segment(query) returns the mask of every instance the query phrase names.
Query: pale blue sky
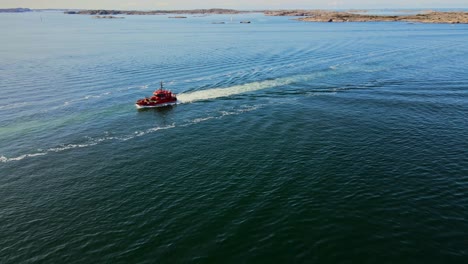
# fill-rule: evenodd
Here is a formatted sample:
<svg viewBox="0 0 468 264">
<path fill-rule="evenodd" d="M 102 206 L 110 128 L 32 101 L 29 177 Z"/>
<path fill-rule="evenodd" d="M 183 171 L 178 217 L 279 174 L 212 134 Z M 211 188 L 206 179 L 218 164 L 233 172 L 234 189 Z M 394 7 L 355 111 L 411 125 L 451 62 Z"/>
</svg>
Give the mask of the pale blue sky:
<svg viewBox="0 0 468 264">
<path fill-rule="evenodd" d="M 142 10 L 149 9 L 184 9 L 207 8 L 257 9 L 290 9 L 347 8 L 468 8 L 468 0 L 291 0 L 287 1 L 271 0 L 223 0 L 221 1 L 211 0 L 131 0 L 0 0 L 0 8 L 21 7 L 33 8 L 37 9 L 44 8 L 69 8 L 92 9 L 138 9 Z"/>
</svg>

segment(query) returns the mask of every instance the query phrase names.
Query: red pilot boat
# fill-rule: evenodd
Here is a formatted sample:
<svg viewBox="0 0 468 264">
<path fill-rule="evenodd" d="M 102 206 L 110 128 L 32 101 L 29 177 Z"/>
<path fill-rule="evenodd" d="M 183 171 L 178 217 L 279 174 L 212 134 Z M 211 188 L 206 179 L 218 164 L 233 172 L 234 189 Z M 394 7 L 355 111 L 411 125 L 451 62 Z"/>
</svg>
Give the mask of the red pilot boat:
<svg viewBox="0 0 468 264">
<path fill-rule="evenodd" d="M 153 92 L 153 96 L 149 98 L 145 97 L 147 98 L 137 100 L 136 105 L 137 109 L 153 108 L 169 106 L 174 105 L 177 103 L 177 99 L 175 94 L 168 90 L 164 90 L 163 88 L 163 84 L 161 81 L 161 88 Z"/>
</svg>

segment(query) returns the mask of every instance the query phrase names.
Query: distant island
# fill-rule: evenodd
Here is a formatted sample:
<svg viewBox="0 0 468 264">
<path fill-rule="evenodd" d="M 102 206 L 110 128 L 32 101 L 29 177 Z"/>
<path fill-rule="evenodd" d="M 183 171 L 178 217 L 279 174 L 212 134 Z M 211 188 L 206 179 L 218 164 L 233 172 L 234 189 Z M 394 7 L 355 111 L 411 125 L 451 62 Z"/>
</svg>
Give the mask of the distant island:
<svg viewBox="0 0 468 264">
<path fill-rule="evenodd" d="M 296 20 L 310 22 L 399 22 L 437 23 L 448 23 L 457 24 L 459 23 L 468 24 L 468 12 L 446 12 L 426 11 L 419 14 L 411 15 L 397 15 L 399 16 L 359 14 L 354 11 L 347 11 L 343 12 L 323 10 L 282 10 L 278 11 L 266 11 L 264 15 L 273 16 L 301 16 Z"/>
<path fill-rule="evenodd" d="M 0 9 L 0 13 L 16 13 L 27 12 L 31 12 L 32 10 L 28 8 L 9 8 L 5 9 Z"/>
<path fill-rule="evenodd" d="M 66 14 L 73 14 L 96 15 L 156 15 L 179 14 L 237 14 L 253 12 L 254 11 L 242 11 L 230 9 L 195 9 L 193 10 L 161 10 L 145 11 L 129 10 L 131 11 L 125 10 L 89 10 L 69 11 L 65 11 Z"/>
<path fill-rule="evenodd" d="M 119 17 L 113 16 L 109 15 L 111 16 L 95 16 L 92 18 L 99 19 L 123 19 L 126 17 Z"/>
<path fill-rule="evenodd" d="M 369 14 L 369 10 L 354 10 L 344 11 L 322 10 L 267 10 L 245 11 L 230 9 L 211 8 L 211 9 L 175 10 L 156 10 L 150 11 L 128 10 L 68 10 L 63 13 L 68 14 L 94 15 L 94 18 L 103 18 L 110 19 L 123 17 L 114 17 L 114 15 L 171 15 L 180 14 L 201 15 L 226 14 L 263 13 L 268 16 L 286 16 L 299 17 L 295 20 L 307 22 L 398 22 L 421 23 L 468 24 L 468 12 L 454 12 L 426 11 L 410 15 L 406 14 L 400 15 L 375 15 Z M 18 7 L 19 8 L 12 8 L 0 9 L 0 13 L 19 13 L 35 11 L 31 9 Z M 183 16 L 172 16 L 169 18 L 187 18 Z M 401 13 L 412 12 L 412 10 L 402 10 Z"/>
<path fill-rule="evenodd" d="M 355 10 L 343 11 L 321 10 L 281 10 L 243 11 L 231 9 L 195 9 L 193 10 L 164 10 L 142 11 L 132 10 L 128 11 L 122 10 L 89 10 L 65 11 L 66 14 L 97 15 L 102 15 L 106 16 L 113 15 L 156 15 L 179 14 L 200 14 L 204 15 L 219 14 L 263 13 L 268 16 L 296 16 L 298 21 L 313 22 L 397 22 L 432 23 L 451 23 L 455 24 L 459 23 L 468 24 L 468 12 L 451 12 L 425 11 L 418 14 L 410 15 L 376 15 L 368 14 L 368 10 Z M 170 18 L 186 18 L 181 16 L 173 16 Z M 410 12 L 409 10 L 405 10 L 401 13 Z"/>
</svg>

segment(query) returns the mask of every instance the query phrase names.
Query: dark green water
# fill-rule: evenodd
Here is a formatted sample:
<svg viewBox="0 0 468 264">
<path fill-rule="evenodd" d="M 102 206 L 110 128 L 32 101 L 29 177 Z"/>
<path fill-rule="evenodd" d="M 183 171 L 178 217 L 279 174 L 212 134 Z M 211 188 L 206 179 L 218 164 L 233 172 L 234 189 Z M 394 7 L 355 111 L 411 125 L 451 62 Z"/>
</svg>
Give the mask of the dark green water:
<svg viewBox="0 0 468 264">
<path fill-rule="evenodd" d="M 281 18 L 258 15 L 234 17 L 234 21 L 249 19 L 253 24 L 211 24 L 212 21 L 231 20 L 225 16 L 190 17 L 186 20 L 172 20 L 159 16 L 132 16 L 119 20 L 94 20 L 86 16 L 68 16 L 56 13 L 42 13 L 43 22 L 39 23 L 39 13 L 24 14 L 1 14 L 0 35 L 10 37 L 0 47 L 0 263 L 431 263 L 464 263 L 468 257 L 468 66 L 468 25 L 435 25 L 392 23 L 301 23 Z M 160 110 L 136 111 L 134 101 L 152 93 L 162 79 L 181 101 L 176 107 Z"/>
</svg>

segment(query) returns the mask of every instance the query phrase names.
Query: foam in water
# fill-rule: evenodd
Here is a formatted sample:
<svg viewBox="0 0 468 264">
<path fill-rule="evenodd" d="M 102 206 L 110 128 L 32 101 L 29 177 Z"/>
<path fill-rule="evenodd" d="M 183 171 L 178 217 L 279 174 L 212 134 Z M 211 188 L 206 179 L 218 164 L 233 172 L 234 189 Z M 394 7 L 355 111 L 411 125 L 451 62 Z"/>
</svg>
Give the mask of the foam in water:
<svg viewBox="0 0 468 264">
<path fill-rule="evenodd" d="M 23 160 L 23 159 L 46 155 L 50 153 L 55 152 L 55 153 L 78 148 L 82 148 L 94 146 L 104 142 L 113 140 L 118 141 L 126 141 L 162 130 L 174 128 L 176 127 L 175 123 L 167 126 L 161 127 L 155 127 L 151 128 L 141 131 L 136 131 L 132 134 L 121 136 L 107 136 L 100 138 L 95 138 L 87 137 L 88 141 L 83 143 L 75 144 L 70 144 L 62 145 L 58 147 L 54 147 L 44 150 L 38 149 L 38 152 L 25 154 L 15 157 L 9 158 L 4 156 L 0 156 L 0 162 L 4 163 Z M 258 109 L 262 105 L 258 105 L 254 106 L 245 106 L 238 110 L 229 112 L 221 111 L 219 116 L 211 116 L 199 118 L 196 118 L 185 123 L 180 125 L 180 127 L 184 127 L 206 121 L 213 119 L 219 119 L 225 116 L 239 114 L 246 112 L 252 111 Z M 110 134 L 106 130 L 105 135 Z"/>
<path fill-rule="evenodd" d="M 21 103 L 16 103 L 5 105 L 0 106 L 0 110 L 7 110 L 23 107 L 27 106 L 30 103 L 23 102 Z"/>
<path fill-rule="evenodd" d="M 9 158 L 4 156 L 0 156 L 0 162 L 7 163 L 5 162 L 17 161 L 32 157 L 41 156 L 54 152 L 61 152 L 67 150 L 79 148 L 91 147 L 103 142 L 112 140 L 125 141 L 151 133 L 161 130 L 166 129 L 174 128 L 175 126 L 173 123 L 173 125 L 162 127 L 158 127 L 150 128 L 146 130 L 142 131 L 135 131 L 134 134 L 118 137 L 108 136 L 101 138 L 95 139 L 87 136 L 88 141 L 83 143 L 75 144 L 70 144 L 62 145 L 58 147 L 54 147 L 44 150 L 39 150 L 35 153 L 24 154 L 17 157 Z"/>
</svg>

